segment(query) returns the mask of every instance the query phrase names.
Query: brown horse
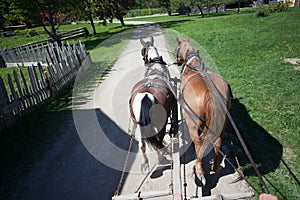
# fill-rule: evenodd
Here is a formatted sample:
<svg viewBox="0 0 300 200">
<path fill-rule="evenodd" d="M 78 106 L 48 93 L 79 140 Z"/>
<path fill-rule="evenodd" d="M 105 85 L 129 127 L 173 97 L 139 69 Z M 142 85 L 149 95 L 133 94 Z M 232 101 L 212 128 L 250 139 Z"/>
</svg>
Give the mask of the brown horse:
<svg viewBox="0 0 300 200">
<path fill-rule="evenodd" d="M 219 153 L 218 149 L 221 149 L 222 140 L 227 118 L 224 106 L 229 110 L 230 109 L 232 96 L 230 88 L 226 81 L 220 76 L 208 70 L 204 65 L 199 55 L 198 51 L 195 50 L 189 42 L 189 37 L 185 40 L 181 41 L 177 38 L 176 38 L 178 45 L 175 50 L 177 54 L 177 62 L 179 65 L 183 64 L 183 68 L 181 72 L 180 100 L 183 106 L 185 120 L 188 127 L 190 136 L 195 146 L 196 158 L 196 163 L 194 167 L 194 171 L 196 175 L 196 183 L 199 185 L 205 185 L 206 181 L 202 167 L 202 159 L 209 150 L 208 147 L 212 147 L 213 143 L 215 155 L 211 168 L 211 174 L 219 171 L 219 167 L 220 167 L 218 159 Z"/>
<path fill-rule="evenodd" d="M 131 97 L 129 103 L 130 113 L 135 127 L 139 126 L 141 135 L 139 145 L 142 151 L 144 158 L 144 162 L 142 165 L 142 171 L 147 171 L 149 168 L 149 162 L 146 153 L 146 143 L 150 144 L 157 152 L 160 160 L 161 158 L 159 153 L 164 147 L 163 139 L 166 132 L 166 126 L 168 119 L 171 115 L 172 108 L 175 103 L 175 99 L 172 88 L 170 87 L 169 72 L 166 66 L 166 64 L 158 53 L 157 50 L 153 44 L 154 40 L 151 35 L 150 41 L 146 42 L 142 39 L 139 40 L 143 46 L 142 53 L 146 68 L 145 77 L 133 86 L 131 93 Z"/>
</svg>

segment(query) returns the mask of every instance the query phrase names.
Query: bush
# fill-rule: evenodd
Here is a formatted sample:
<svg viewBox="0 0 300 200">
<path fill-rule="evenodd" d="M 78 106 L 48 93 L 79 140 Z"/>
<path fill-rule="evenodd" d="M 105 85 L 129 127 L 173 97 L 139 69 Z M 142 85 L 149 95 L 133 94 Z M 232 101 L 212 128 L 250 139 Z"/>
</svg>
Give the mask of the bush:
<svg viewBox="0 0 300 200">
<path fill-rule="evenodd" d="M 38 33 L 34 30 L 30 29 L 26 29 L 25 32 L 26 37 L 29 37 L 38 35 Z"/>
<path fill-rule="evenodd" d="M 256 12 L 256 16 L 259 17 L 265 17 L 269 15 L 270 13 L 277 12 L 287 11 L 288 10 L 291 3 L 290 1 L 284 1 L 286 2 L 281 2 L 273 3 L 272 5 L 264 4 L 259 5 L 259 6 Z"/>
<path fill-rule="evenodd" d="M 134 17 L 141 16 L 150 15 L 159 14 L 166 13 L 166 11 L 167 10 L 158 8 L 156 9 L 137 9 L 129 10 L 126 15 L 125 17 Z"/>
<path fill-rule="evenodd" d="M 269 5 L 265 4 L 261 4 L 261 6 L 260 4 L 256 12 L 256 16 L 259 17 L 265 17 L 269 15 L 271 11 L 271 9 Z"/>
<path fill-rule="evenodd" d="M 291 5 L 291 1 L 287 1 L 283 2 L 275 3 L 274 8 L 275 6 L 275 11 L 282 12 L 283 11 L 287 11 L 288 10 L 290 5 Z"/>
<path fill-rule="evenodd" d="M 13 31 L 14 35 L 19 35 L 20 34 L 20 30 L 18 29 L 17 29 Z"/>
</svg>

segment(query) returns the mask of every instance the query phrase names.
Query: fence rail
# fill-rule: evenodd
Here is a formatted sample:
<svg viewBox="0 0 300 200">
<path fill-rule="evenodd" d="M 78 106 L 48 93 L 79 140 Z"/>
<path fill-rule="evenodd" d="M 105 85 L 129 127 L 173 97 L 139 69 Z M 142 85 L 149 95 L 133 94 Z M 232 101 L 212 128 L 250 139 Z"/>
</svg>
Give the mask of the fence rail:
<svg viewBox="0 0 300 200">
<path fill-rule="evenodd" d="M 18 64 L 20 65 L 31 66 L 32 64 L 36 65 L 38 61 L 39 62 L 45 63 L 49 53 L 47 50 L 47 46 L 51 43 L 52 39 L 48 37 L 48 39 L 41 41 L 31 43 L 14 47 L 7 48 L 3 49 L 0 53 L 0 55 L 3 59 L 6 65 L 6 67 L 14 67 Z M 64 32 L 58 34 L 62 41 L 82 36 L 86 36 L 90 34 L 86 28 L 78 28 L 80 29 L 75 29 L 70 31 Z M 35 61 L 34 63 L 31 61 Z"/>
<path fill-rule="evenodd" d="M 31 60 L 37 63 L 27 67 L 23 66 L 19 66 L 19 70 L 14 70 L 12 75 L 8 74 L 7 77 L 0 77 L 0 132 L 1 132 L 14 123 L 23 116 L 49 99 L 57 95 L 74 80 L 77 74 L 78 70 L 83 70 L 88 68 L 91 62 L 90 57 L 87 53 L 84 44 L 79 41 L 78 44 L 71 45 L 70 43 L 63 44 L 60 48 L 56 43 L 49 43 L 37 51 L 44 52 L 42 58 L 44 62 L 41 62 L 38 58 Z M 20 68 L 26 68 L 25 73 Z M 29 45 L 29 49 L 34 48 Z"/>
</svg>

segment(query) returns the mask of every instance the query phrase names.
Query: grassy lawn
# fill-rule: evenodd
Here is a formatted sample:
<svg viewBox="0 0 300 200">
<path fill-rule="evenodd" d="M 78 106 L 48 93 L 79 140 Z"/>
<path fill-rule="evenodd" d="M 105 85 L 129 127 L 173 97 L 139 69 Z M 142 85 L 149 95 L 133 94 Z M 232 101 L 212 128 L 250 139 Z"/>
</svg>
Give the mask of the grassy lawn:
<svg viewBox="0 0 300 200">
<path fill-rule="evenodd" d="M 93 45 L 95 45 L 112 35 L 125 29 L 127 29 L 123 27 L 119 25 L 121 24 L 108 24 L 104 26 L 100 24 L 95 24 L 97 35 L 95 36 L 92 35 L 92 29 L 90 24 L 66 24 L 68 25 L 63 25 L 59 27 L 59 30 L 71 30 L 86 27 L 91 35 L 89 37 L 85 37 L 79 38 L 83 41 L 85 41 L 89 43 L 92 42 L 92 43 L 99 42 Z M 34 30 L 39 33 L 38 35 L 34 36 L 27 36 L 26 33 L 26 29 L 24 30 L 20 30 L 16 36 L 6 37 L 1 36 L 0 39 L 0 49 L 4 49 L 6 47 L 10 47 L 17 46 L 25 44 L 42 40 L 49 38 L 48 34 L 44 31 L 42 27 L 35 27 L 37 28 L 33 28 L 30 30 Z"/>
<path fill-rule="evenodd" d="M 238 125 L 254 157 L 266 179 L 272 193 L 279 195 L 283 199 L 300 199 L 300 188 L 282 161 L 286 162 L 291 171 L 300 179 L 299 161 L 300 157 L 299 145 L 300 141 L 300 108 L 299 103 L 300 95 L 299 91 L 300 85 L 299 79 L 300 71 L 295 69 L 293 65 L 284 61 L 284 58 L 300 58 L 300 40 L 297 39 L 300 33 L 300 8 L 296 7 L 287 12 L 276 13 L 264 18 L 256 18 L 253 13 L 240 15 L 221 16 L 210 18 L 197 19 L 193 16 L 191 21 L 176 23 L 165 23 L 166 18 L 161 18 L 161 26 L 175 30 L 190 37 L 204 49 L 208 52 L 216 64 L 220 73 L 231 85 L 235 99 L 233 105 L 232 111 Z M 246 173 L 249 162 L 244 160 L 245 173 L 256 187 L 262 189 L 253 173 Z M 153 21 L 160 22 L 160 18 L 153 18 Z M 175 46 L 175 37 L 171 36 L 172 40 Z M 146 21 L 152 21 L 149 17 Z"/>
</svg>

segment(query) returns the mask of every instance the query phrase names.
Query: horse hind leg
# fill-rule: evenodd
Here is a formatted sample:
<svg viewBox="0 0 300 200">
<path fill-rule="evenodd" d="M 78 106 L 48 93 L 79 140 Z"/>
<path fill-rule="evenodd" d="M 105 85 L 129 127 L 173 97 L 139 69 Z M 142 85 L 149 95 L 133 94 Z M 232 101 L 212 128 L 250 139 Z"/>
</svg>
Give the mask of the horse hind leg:
<svg viewBox="0 0 300 200">
<path fill-rule="evenodd" d="M 203 138 L 198 136 L 198 127 L 193 127 L 189 129 L 191 136 L 192 139 L 193 137 L 193 142 L 195 146 L 196 160 L 195 167 L 194 165 L 195 181 L 196 185 L 201 186 L 201 187 L 206 185 L 206 178 L 205 178 L 202 166 L 202 161 L 204 153 L 206 147 L 203 146 Z"/>
<path fill-rule="evenodd" d="M 219 172 L 220 170 L 220 165 L 218 160 L 219 156 L 219 150 L 221 150 L 222 141 L 222 137 L 220 137 L 216 140 L 215 144 L 214 149 L 215 156 L 212 162 L 211 163 L 211 169 L 210 174 L 214 174 Z"/>
<path fill-rule="evenodd" d="M 147 174 L 149 171 L 149 162 L 148 158 L 146 154 L 146 146 L 145 139 L 142 138 L 139 144 L 140 144 L 140 148 L 142 152 L 144 159 L 144 163 L 141 164 L 141 169 L 142 173 Z"/>
<path fill-rule="evenodd" d="M 223 158 L 220 164 L 218 159 L 219 157 L 220 152 L 222 147 L 222 144 L 223 136 L 227 126 L 227 117 L 225 123 L 225 124 L 221 133 L 220 137 L 218 137 L 216 141 L 214 146 L 214 150 L 215 156 L 212 162 L 211 163 L 211 170 L 210 174 L 218 173 L 220 170 L 220 166 L 223 168 L 225 168 L 225 164 L 226 154 Z"/>
</svg>

